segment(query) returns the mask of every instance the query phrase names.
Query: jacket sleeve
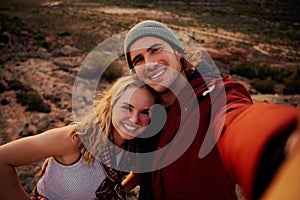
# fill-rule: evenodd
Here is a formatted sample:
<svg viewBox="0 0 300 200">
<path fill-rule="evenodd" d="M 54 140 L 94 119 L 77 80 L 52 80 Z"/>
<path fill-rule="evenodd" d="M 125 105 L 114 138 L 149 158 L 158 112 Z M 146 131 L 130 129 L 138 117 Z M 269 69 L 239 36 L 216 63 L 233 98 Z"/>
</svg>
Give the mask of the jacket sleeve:
<svg viewBox="0 0 300 200">
<path fill-rule="evenodd" d="M 262 103 L 250 104 L 246 106 L 235 106 L 234 100 L 229 102 L 226 115 L 225 124 L 222 135 L 218 141 L 218 146 L 220 154 L 226 168 L 234 179 L 240 184 L 247 199 L 256 199 L 260 193 L 264 190 L 267 185 L 276 171 L 277 168 L 282 160 L 282 156 L 285 140 L 295 127 L 299 114 L 299 110 L 292 107 L 278 105 L 274 104 Z M 269 168 L 269 173 L 267 173 Z"/>
</svg>

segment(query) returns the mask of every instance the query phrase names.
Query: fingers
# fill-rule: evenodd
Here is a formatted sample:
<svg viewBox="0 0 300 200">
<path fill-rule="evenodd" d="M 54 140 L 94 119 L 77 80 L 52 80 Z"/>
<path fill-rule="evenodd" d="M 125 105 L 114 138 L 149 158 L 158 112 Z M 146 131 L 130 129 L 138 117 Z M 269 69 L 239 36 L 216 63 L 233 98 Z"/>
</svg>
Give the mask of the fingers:
<svg viewBox="0 0 300 200">
<path fill-rule="evenodd" d="M 299 138 L 300 134 L 300 117 L 297 126 L 295 130 L 292 134 L 289 142 L 288 153 L 287 157 L 278 170 L 274 178 L 267 189 L 263 196 L 262 200 L 271 200 L 294 199 L 300 199 L 300 192 L 299 188 L 300 182 L 300 142 Z"/>
<path fill-rule="evenodd" d="M 40 196 L 39 195 L 38 200 L 47 200 L 47 198 L 42 196 Z"/>
<path fill-rule="evenodd" d="M 285 150 L 285 152 L 286 156 L 290 156 L 293 152 L 293 151 L 296 146 L 298 142 L 299 144 L 300 134 L 300 115 L 298 118 L 297 124 L 295 129 L 291 134 L 288 139 L 286 143 Z"/>
<path fill-rule="evenodd" d="M 49 158 L 47 158 L 44 162 L 43 164 L 40 172 L 40 176 L 42 176 L 44 174 L 49 161 Z"/>
</svg>

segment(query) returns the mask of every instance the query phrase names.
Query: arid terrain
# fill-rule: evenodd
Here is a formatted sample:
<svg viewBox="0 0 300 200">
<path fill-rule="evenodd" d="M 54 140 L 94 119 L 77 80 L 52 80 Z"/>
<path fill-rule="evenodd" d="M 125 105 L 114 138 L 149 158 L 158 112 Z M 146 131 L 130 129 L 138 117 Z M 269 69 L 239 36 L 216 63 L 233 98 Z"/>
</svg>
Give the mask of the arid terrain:
<svg viewBox="0 0 300 200">
<path fill-rule="evenodd" d="M 51 128 L 61 126 L 73 121 L 72 108 L 72 97 L 75 78 L 82 63 L 89 53 L 100 43 L 114 35 L 127 30 L 137 22 L 147 19 L 158 20 L 165 23 L 175 30 L 187 35 L 203 46 L 214 61 L 220 71 L 225 74 L 232 74 L 234 79 L 243 83 L 249 91 L 255 102 L 269 102 L 287 105 L 300 108 L 300 83 L 299 28 L 300 24 L 299 17 L 291 8 L 296 7 L 299 11 L 299 5 L 294 1 L 288 1 L 284 3 L 269 1 L 164 1 L 81 1 L 77 0 L 43 1 L 32 0 L 26 1 L 9 1 L 0 0 L 0 70 L 0 144 L 23 137 L 37 134 Z M 25 167 L 18 167 L 18 171 L 22 185 L 29 192 L 38 178 L 41 161 Z M 121 57 L 114 68 L 97 85 L 99 95 L 110 85 L 110 81 L 127 70 Z M 82 99 L 82 105 L 90 104 L 90 100 Z M 84 87 L 81 93 L 87 93 Z"/>
</svg>

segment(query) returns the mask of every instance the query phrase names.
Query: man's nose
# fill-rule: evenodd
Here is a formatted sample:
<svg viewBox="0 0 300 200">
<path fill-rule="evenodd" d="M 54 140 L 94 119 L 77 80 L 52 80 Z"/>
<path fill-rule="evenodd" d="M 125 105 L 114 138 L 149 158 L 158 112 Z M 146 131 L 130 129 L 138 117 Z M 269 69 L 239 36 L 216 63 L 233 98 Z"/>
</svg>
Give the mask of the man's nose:
<svg viewBox="0 0 300 200">
<path fill-rule="evenodd" d="M 148 71 L 152 71 L 152 70 L 156 69 L 156 67 L 158 63 L 156 59 L 152 56 L 148 56 L 146 57 L 145 58 L 145 67 Z"/>
</svg>

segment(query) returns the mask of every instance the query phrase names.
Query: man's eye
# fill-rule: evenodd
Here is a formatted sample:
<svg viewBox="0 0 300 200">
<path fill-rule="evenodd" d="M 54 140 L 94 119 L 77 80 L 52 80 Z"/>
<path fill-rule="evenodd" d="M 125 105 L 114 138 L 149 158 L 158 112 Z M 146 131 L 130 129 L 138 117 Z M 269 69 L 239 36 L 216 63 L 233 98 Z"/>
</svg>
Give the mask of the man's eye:
<svg viewBox="0 0 300 200">
<path fill-rule="evenodd" d="M 152 48 L 151 51 L 152 53 L 156 53 L 156 52 L 160 51 L 160 48 Z"/>
<path fill-rule="evenodd" d="M 133 65 L 136 66 L 142 64 L 143 59 L 141 58 L 135 58 L 133 61 Z"/>
</svg>

